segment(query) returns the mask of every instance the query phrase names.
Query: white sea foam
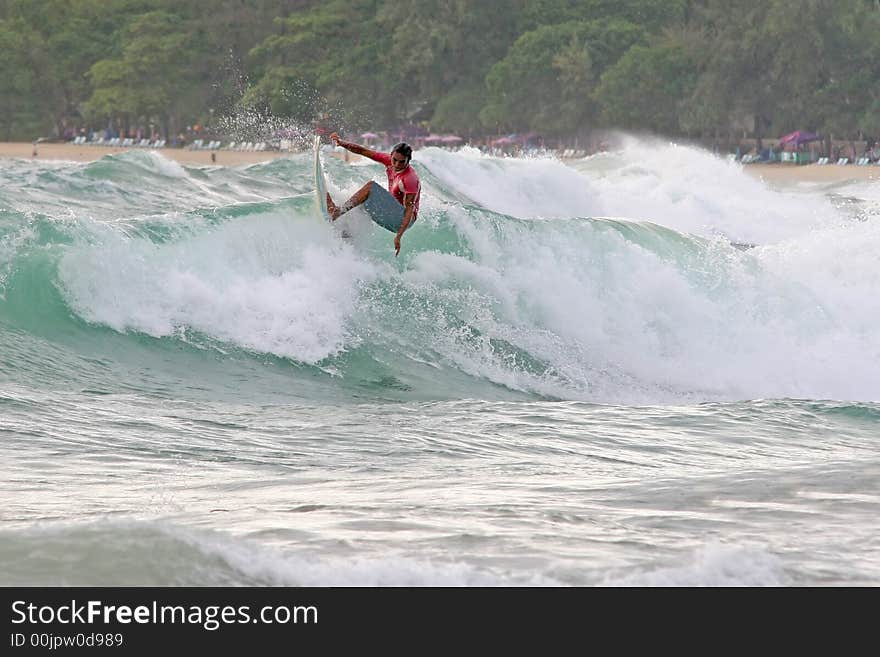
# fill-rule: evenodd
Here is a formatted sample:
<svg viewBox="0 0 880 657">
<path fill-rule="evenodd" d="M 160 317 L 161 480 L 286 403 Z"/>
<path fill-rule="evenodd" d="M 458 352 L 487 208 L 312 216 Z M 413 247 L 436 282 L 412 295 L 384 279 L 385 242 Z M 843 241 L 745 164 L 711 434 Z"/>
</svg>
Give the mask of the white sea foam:
<svg viewBox="0 0 880 657">
<path fill-rule="evenodd" d="M 599 155 L 595 164 L 589 159 L 573 165 L 590 178 L 610 216 L 654 222 L 677 230 L 707 237 L 722 235 L 734 241 L 756 244 L 772 243 L 806 233 L 815 228 L 840 221 L 840 217 L 829 200 L 819 192 L 809 193 L 775 190 L 744 172 L 740 164 L 726 160 L 701 149 L 683 145 L 627 138 L 619 151 L 610 156 Z M 615 158 L 615 166 L 609 170 L 600 160 L 610 157 Z"/>
<path fill-rule="evenodd" d="M 407 556 L 355 556 L 286 548 L 221 531 L 194 528 L 163 520 L 108 519 L 85 523 L 50 522 L 6 532 L 0 562 L 7 566 L 19 553 L 37 550 L 39 556 L 31 559 L 30 570 L 0 578 L 2 585 L 16 585 L 25 581 L 33 585 L 103 586 L 108 584 L 161 586 L 182 585 L 212 586 L 225 585 L 366 587 L 385 586 L 565 586 L 563 582 L 539 571 L 498 572 L 456 560 L 434 561 Z M 609 573 L 594 583 L 601 586 L 783 586 L 791 584 L 781 559 L 764 549 L 711 542 L 689 554 L 666 560 L 665 565 Z"/>
<path fill-rule="evenodd" d="M 493 211 L 521 218 L 558 218 L 598 216 L 606 213 L 605 203 L 594 191 L 592 181 L 554 158 L 521 159 L 488 157 L 472 149 L 452 153 L 436 148 L 428 148 L 418 153 L 418 163 L 429 168 L 434 175 L 449 187 Z"/>
<path fill-rule="evenodd" d="M 247 579 L 266 582 L 271 585 L 298 586 L 352 586 L 356 587 L 395 586 L 502 586 L 516 583 L 522 585 L 559 585 L 554 580 L 535 575 L 514 579 L 479 570 L 472 566 L 458 562 L 435 563 L 410 557 L 349 557 L 321 555 L 287 554 L 280 550 L 262 547 L 252 542 L 220 534 L 168 528 L 172 535 L 196 547 L 209 557 L 219 557 Z"/>
<path fill-rule="evenodd" d="M 374 268 L 332 237 L 331 230 L 320 222 L 294 221 L 285 216 L 248 216 L 245 222 L 230 222 L 213 231 L 163 245 L 124 237 L 106 230 L 100 246 L 82 246 L 67 253 L 59 265 L 61 283 L 77 313 L 90 322 L 104 324 L 120 331 L 136 331 L 159 337 L 179 334 L 181 330 L 191 330 L 250 349 L 312 363 L 334 354 L 345 346 L 347 319 L 353 308 L 358 280 L 370 278 Z"/>
<path fill-rule="evenodd" d="M 631 198 L 629 217 L 655 217 L 660 223 L 706 235 L 723 232 L 769 245 L 744 252 L 720 240 L 711 243 L 687 242 L 637 223 L 621 232 L 606 224 L 491 222 L 483 216 L 450 210 L 447 217 L 474 250 L 475 260 L 425 253 L 413 258 L 414 276 L 420 283 L 467 285 L 480 293 L 480 303 L 468 315 L 484 335 L 508 338 L 550 364 L 569 386 L 566 396 L 604 401 L 645 402 L 676 399 L 730 399 L 784 396 L 880 400 L 880 380 L 873 374 L 880 365 L 880 336 L 870 328 L 880 320 L 876 291 L 880 286 L 876 255 L 880 245 L 877 222 L 855 222 L 818 192 L 778 192 L 748 177 L 737 167 L 693 148 L 634 146 L 614 155 L 616 171 L 593 183 L 607 208 Z M 521 170 L 541 178 L 547 164 L 530 161 L 512 162 L 468 153 L 431 156 L 432 172 L 457 188 L 473 180 L 498 178 L 502 190 L 521 181 Z M 559 396 L 558 380 L 539 380 L 500 368 L 488 345 L 478 354 L 453 353 L 459 343 L 451 340 L 449 351 L 463 369 L 506 385 Z M 636 208 L 656 191 L 650 215 Z"/>
<path fill-rule="evenodd" d="M 730 546 L 712 542 L 693 553 L 689 560 L 680 564 L 651 569 L 623 576 L 605 578 L 603 586 L 686 586 L 690 587 L 783 586 L 790 584 L 779 558 L 760 548 Z"/>
<path fill-rule="evenodd" d="M 148 150 L 142 151 L 132 151 L 126 152 L 116 157 L 124 161 L 132 162 L 139 166 L 159 175 L 170 178 L 186 178 L 188 174 L 182 165 L 171 159 L 164 157 L 160 153 Z"/>
<path fill-rule="evenodd" d="M 60 283 L 74 311 L 88 321 L 162 337 L 192 331 L 246 348 L 313 363 L 353 347 L 369 333 L 358 322 L 386 325 L 383 316 L 401 315 L 402 326 L 385 326 L 373 350 L 381 350 L 394 331 L 415 359 L 433 363 L 427 348 L 462 372 L 519 390 L 569 399 L 634 403 L 788 397 L 831 398 L 870 401 L 880 399 L 878 307 L 880 233 L 875 220 L 857 221 L 817 189 L 776 191 L 747 176 L 739 167 L 691 147 L 630 142 L 619 151 L 583 161 L 577 171 L 553 159 L 515 160 L 427 148 L 418 155 L 425 172 L 424 217 L 406 238 L 400 269 L 382 262 L 388 238 L 358 210 L 347 218 L 357 239 L 341 244 L 315 217 L 291 219 L 273 211 L 198 229 L 163 244 L 124 237 L 110 227 L 64 253 L 59 270 Z M 399 309 L 399 298 L 380 295 L 361 305 L 359 296 L 364 285 L 389 280 L 402 285 L 419 308 Z M 335 162 L 330 167 L 340 197 L 360 185 L 364 175 Z M 433 233 L 452 232 L 468 247 L 467 255 L 430 249 Z M 595 213 L 597 196 L 599 208 L 631 218 L 617 221 L 578 219 Z M 762 245 L 745 251 L 716 236 L 721 233 Z M 465 194 L 494 213 L 469 208 L 455 199 Z M 429 248 L 408 252 L 419 234 Z M 383 249 L 370 253 L 373 238 Z"/>
<path fill-rule="evenodd" d="M 40 553 L 30 560 L 31 571 L 12 573 L 4 568 L 5 576 L 0 576 L 0 585 L 44 585 L 103 586 L 107 585 L 172 586 L 180 585 L 199 586 L 239 585 L 363 587 L 388 586 L 559 586 L 558 581 L 534 573 L 498 574 L 457 561 L 432 562 L 407 556 L 355 557 L 302 550 L 291 551 L 224 532 L 192 528 L 168 521 L 102 520 L 88 523 L 50 522 L 6 532 L 0 554 L 0 565 L 8 566 L 22 553 Z"/>
</svg>

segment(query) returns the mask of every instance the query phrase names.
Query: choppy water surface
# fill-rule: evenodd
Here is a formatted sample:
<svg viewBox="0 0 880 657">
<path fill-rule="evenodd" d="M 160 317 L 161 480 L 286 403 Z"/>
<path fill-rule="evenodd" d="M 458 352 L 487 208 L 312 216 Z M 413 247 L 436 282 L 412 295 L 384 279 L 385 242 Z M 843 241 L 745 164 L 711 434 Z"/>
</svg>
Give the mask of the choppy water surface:
<svg viewBox="0 0 880 657">
<path fill-rule="evenodd" d="M 414 162 L 423 180 L 422 213 L 394 259 L 391 236 L 355 210 L 345 219 L 349 240 L 317 217 L 308 153 L 249 167 L 183 167 L 152 152 L 133 152 L 85 164 L 0 159 L 0 569 L 2 584 L 205 585 L 875 585 L 880 583 L 880 257 L 880 200 L 875 181 L 769 187 L 733 165 L 693 148 L 632 142 L 619 151 L 577 161 L 498 159 L 470 151 L 418 150 Z M 380 166 L 326 158 L 326 173 L 333 197 L 344 198 L 369 178 L 384 182 Z"/>
</svg>

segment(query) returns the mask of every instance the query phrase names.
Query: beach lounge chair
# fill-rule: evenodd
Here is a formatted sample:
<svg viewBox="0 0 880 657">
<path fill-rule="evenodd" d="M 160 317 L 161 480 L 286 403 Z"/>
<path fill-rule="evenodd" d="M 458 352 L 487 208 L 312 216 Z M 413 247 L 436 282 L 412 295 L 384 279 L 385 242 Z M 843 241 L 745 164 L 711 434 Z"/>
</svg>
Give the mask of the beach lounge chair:
<svg viewBox="0 0 880 657">
<path fill-rule="evenodd" d="M 847 165 L 849 162 L 849 158 L 844 157 L 840 157 L 836 163 L 838 165 Z"/>
<path fill-rule="evenodd" d="M 828 157 L 821 157 L 817 160 L 816 164 L 819 165 L 826 165 L 830 162 Z"/>
</svg>

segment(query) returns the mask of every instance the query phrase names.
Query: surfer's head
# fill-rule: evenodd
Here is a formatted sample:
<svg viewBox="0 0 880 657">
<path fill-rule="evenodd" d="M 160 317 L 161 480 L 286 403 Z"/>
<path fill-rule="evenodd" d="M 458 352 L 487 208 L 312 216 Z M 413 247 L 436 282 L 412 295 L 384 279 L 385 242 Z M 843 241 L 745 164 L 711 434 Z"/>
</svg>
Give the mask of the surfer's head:
<svg viewBox="0 0 880 657">
<path fill-rule="evenodd" d="M 406 142 L 400 142 L 392 148 L 391 153 L 392 167 L 399 172 L 407 167 L 411 159 L 412 153 L 412 149 Z"/>
</svg>

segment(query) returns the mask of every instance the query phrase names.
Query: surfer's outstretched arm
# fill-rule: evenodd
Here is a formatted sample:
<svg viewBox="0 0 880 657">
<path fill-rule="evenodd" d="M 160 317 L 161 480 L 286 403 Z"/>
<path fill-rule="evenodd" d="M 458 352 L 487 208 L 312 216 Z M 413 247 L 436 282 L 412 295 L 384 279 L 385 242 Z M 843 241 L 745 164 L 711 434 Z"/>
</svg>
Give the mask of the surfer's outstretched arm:
<svg viewBox="0 0 880 657">
<path fill-rule="evenodd" d="M 375 156 L 376 155 L 375 151 L 355 143 L 342 140 L 336 132 L 330 134 L 331 140 L 338 146 L 340 146 L 353 153 L 379 161 Z"/>
</svg>

